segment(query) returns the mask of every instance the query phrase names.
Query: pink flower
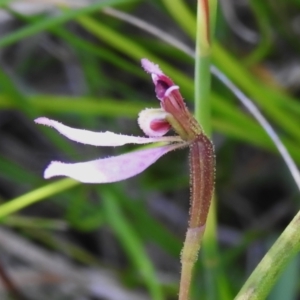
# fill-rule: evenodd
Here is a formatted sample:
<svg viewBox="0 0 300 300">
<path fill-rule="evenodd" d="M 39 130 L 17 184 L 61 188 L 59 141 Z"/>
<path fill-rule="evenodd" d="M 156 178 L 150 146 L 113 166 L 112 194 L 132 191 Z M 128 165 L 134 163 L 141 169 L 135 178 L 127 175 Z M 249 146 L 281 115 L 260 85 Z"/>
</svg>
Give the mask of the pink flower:
<svg viewBox="0 0 300 300">
<path fill-rule="evenodd" d="M 142 59 L 142 65 L 145 70 L 151 74 L 155 87 L 157 97 L 161 102 L 161 109 L 146 109 L 140 112 L 138 122 L 141 128 L 148 137 L 139 137 L 117 134 L 108 131 L 104 132 L 94 132 L 86 130 L 71 128 L 59 122 L 43 117 L 35 119 L 36 123 L 52 127 L 60 133 L 70 139 L 77 142 L 97 146 L 120 146 L 131 143 L 136 144 L 163 143 L 163 145 L 149 149 L 132 152 L 118 156 L 84 162 L 74 163 L 68 163 L 52 161 L 45 171 L 44 176 L 46 179 L 57 176 L 66 176 L 85 183 L 104 183 L 120 181 L 139 174 L 165 154 L 176 149 L 188 146 L 196 139 L 197 135 L 201 133 L 201 128 L 187 109 L 179 91 L 179 87 L 174 84 L 170 78 L 163 74 L 159 67 L 146 59 Z M 172 127 L 179 135 L 177 136 L 164 136 Z"/>
</svg>

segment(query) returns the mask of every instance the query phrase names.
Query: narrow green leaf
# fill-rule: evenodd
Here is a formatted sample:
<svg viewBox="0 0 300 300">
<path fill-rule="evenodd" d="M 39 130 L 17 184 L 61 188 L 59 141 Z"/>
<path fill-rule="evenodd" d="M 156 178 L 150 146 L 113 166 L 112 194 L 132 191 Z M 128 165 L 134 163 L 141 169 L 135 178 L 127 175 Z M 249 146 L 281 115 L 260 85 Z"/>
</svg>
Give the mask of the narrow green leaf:
<svg viewBox="0 0 300 300">
<path fill-rule="evenodd" d="M 120 241 L 132 262 L 135 266 L 138 274 L 139 272 L 143 277 L 151 295 L 151 299 L 156 300 L 162 300 L 164 299 L 162 291 L 160 286 L 153 266 L 146 254 L 142 244 L 130 223 L 125 217 L 122 212 L 115 196 L 108 188 L 101 188 L 101 193 L 103 204 L 103 208 L 105 216 L 109 224 L 112 228 Z"/>
<path fill-rule="evenodd" d="M 31 191 L 18 197 L 11 200 L 4 204 L 0 205 L 0 219 L 18 211 L 24 208 L 37 202 L 66 190 L 67 190 L 76 186 L 81 183 L 68 178 L 67 179 L 63 179 L 49 184 Z"/>
<path fill-rule="evenodd" d="M 3 47 L 8 46 L 21 40 L 27 37 L 31 36 L 40 32 L 51 28 L 55 26 L 60 25 L 64 23 L 82 15 L 88 14 L 98 10 L 104 7 L 127 3 L 134 0 L 102 0 L 86 7 L 75 10 L 69 10 L 62 13 L 54 17 L 46 18 L 40 21 L 33 24 L 27 25 L 27 26 L 16 31 L 15 32 L 4 37 L 0 41 L 0 48 Z"/>
</svg>

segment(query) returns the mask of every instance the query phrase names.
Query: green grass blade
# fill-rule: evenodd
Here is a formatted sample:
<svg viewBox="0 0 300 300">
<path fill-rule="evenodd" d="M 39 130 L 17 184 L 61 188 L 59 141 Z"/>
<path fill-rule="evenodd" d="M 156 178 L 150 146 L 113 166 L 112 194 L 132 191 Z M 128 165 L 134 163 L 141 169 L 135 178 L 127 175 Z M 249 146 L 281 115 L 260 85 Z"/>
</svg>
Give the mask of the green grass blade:
<svg viewBox="0 0 300 300">
<path fill-rule="evenodd" d="M 195 38 L 196 26 L 196 22 L 195 15 L 191 13 L 184 1 L 180 0 L 162 0 L 168 11 L 171 15 L 176 21 L 185 31 L 193 40 Z"/>
<path fill-rule="evenodd" d="M 300 215 L 300 211 L 286 228 L 252 273 L 245 283 L 235 299 L 238 300 L 255 300 L 266 299 L 266 298 L 277 281 L 280 275 L 291 260 L 300 250 L 300 237 L 299 233 Z"/>
<path fill-rule="evenodd" d="M 278 281 L 274 287 L 268 298 L 268 300 L 292 300 L 297 299 L 298 292 L 299 266 L 299 256 L 296 256 L 287 266 L 281 275 Z"/>
<path fill-rule="evenodd" d="M 31 191 L 16 198 L 15 198 L 4 204 L 0 205 L 0 219 L 18 211 L 30 205 L 66 190 L 67 190 L 76 186 L 80 183 L 71 179 L 62 179 Z"/>
<path fill-rule="evenodd" d="M 154 267 L 148 258 L 138 237 L 135 231 L 132 227 L 130 223 L 125 217 L 122 212 L 115 196 L 108 188 L 101 188 L 101 193 L 103 204 L 103 208 L 105 216 L 107 221 L 114 231 L 124 248 L 132 262 L 135 266 L 137 270 L 143 277 L 151 295 L 151 299 L 156 300 L 160 300 L 164 299 L 163 294 L 155 273 Z"/>
<path fill-rule="evenodd" d="M 107 26 L 94 20 L 91 17 L 83 17 L 77 18 L 77 21 L 87 30 L 116 49 L 116 50 L 121 51 L 125 54 L 139 62 L 141 58 L 147 58 L 160 66 L 164 72 L 174 80 L 178 84 L 179 84 L 185 95 L 190 98 L 193 98 L 193 81 L 184 74 L 168 64 L 165 61 L 154 55 L 143 47 L 120 33 L 118 33 Z"/>
<path fill-rule="evenodd" d="M 11 34 L 4 37 L 0 40 L 0 48 L 8 46 L 21 40 L 27 37 L 31 36 L 40 32 L 65 23 L 82 15 L 88 14 L 98 10 L 107 6 L 111 6 L 131 2 L 134 0 L 103 0 L 86 7 L 75 10 L 69 10 L 62 13 L 54 17 L 46 18 L 40 21 L 33 24 L 28 25 L 25 27 L 18 30 Z"/>
<path fill-rule="evenodd" d="M 249 74 L 245 71 L 241 65 L 236 62 L 234 58 L 225 51 L 220 45 L 216 44 L 214 47 L 214 62 L 240 87 L 244 89 L 251 97 L 257 101 L 260 106 L 268 116 L 274 120 L 280 126 L 284 129 L 292 136 L 299 140 L 300 140 L 300 132 L 298 128 L 296 119 L 292 115 L 287 116 L 287 113 L 278 105 L 284 100 L 278 97 L 279 91 L 275 97 L 276 92 L 270 92 L 258 82 Z"/>
</svg>

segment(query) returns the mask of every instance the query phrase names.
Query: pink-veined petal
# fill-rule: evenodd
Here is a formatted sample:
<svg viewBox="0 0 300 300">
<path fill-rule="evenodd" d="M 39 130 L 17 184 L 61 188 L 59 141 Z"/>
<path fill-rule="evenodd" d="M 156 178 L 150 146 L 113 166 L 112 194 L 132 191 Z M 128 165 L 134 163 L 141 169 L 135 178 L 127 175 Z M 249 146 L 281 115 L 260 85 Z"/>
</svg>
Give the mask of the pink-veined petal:
<svg viewBox="0 0 300 300">
<path fill-rule="evenodd" d="M 108 131 L 104 132 L 95 132 L 87 130 L 73 128 L 65 125 L 57 121 L 49 119 L 45 117 L 40 117 L 35 120 L 36 123 L 52 127 L 65 136 L 71 140 L 81 143 L 97 146 L 121 146 L 127 144 L 144 144 L 158 142 L 173 142 L 180 141 L 180 137 L 149 137 L 151 138 L 144 137 L 140 137 L 117 134 Z"/>
<path fill-rule="evenodd" d="M 151 132 L 153 136 L 162 136 L 166 134 L 171 128 L 171 127 L 170 123 L 164 120 L 152 120 L 150 124 L 150 126 Z"/>
<path fill-rule="evenodd" d="M 84 183 L 105 183 L 121 181 L 134 176 L 140 173 L 169 151 L 186 146 L 182 143 L 178 143 L 176 144 L 143 150 L 129 153 L 118 156 L 79 163 L 64 163 L 55 161 L 51 162 L 45 171 L 44 176 L 46 179 L 57 176 L 67 176 Z"/>
<path fill-rule="evenodd" d="M 165 135 L 171 128 L 171 126 L 167 120 L 168 113 L 161 109 L 152 109 L 154 108 L 148 109 L 148 108 L 143 110 L 139 113 L 138 122 L 138 123 L 140 127 L 147 136 L 153 137 L 157 137 Z"/>
</svg>

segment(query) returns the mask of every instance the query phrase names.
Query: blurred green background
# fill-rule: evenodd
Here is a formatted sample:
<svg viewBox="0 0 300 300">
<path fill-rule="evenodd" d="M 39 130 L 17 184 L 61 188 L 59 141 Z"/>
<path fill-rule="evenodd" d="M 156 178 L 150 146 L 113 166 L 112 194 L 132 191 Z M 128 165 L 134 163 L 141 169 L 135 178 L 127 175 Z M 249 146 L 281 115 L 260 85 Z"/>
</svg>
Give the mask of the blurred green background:
<svg viewBox="0 0 300 300">
<path fill-rule="evenodd" d="M 0 1 L 0 202 L 1 227 L 0 232 L 0 299 L 33 299 L 177 299 L 180 270 L 180 253 L 187 226 L 189 203 L 189 175 L 187 150 L 173 152 L 162 158 L 142 174 L 124 182 L 102 185 L 79 184 L 69 179 L 44 180 L 41 174 L 51 159 L 74 162 L 120 154 L 137 148 L 130 146 L 119 148 L 99 148 L 77 144 L 62 137 L 51 129 L 35 125 L 33 121 L 36 117 L 47 116 L 74 127 L 127 134 L 143 135 L 137 124 L 137 114 L 145 107 L 159 107 L 150 77 L 140 68 L 140 59 L 146 57 L 155 62 L 179 85 L 189 107 L 193 110 L 194 59 L 168 43 L 165 35 L 155 36 L 144 30 L 113 16 L 109 6 L 133 16 L 160 29 L 193 50 L 194 40 L 196 1 L 138 0 L 109 0 L 97 1 L 85 0 L 41 1 Z M 193 284 L 192 299 L 232 299 L 267 250 L 299 209 L 299 198 L 296 187 L 282 159 L 267 135 L 226 87 L 213 78 L 211 95 L 213 135 L 217 158 L 216 188 L 219 255 L 216 261 L 206 262 L 199 259 Z M 221 0 L 219 6 L 212 61 L 243 91 L 255 102 L 274 127 L 295 161 L 300 163 L 300 104 L 298 99 L 300 72 L 300 0 L 253 0 L 245 1 Z M 299 299 L 299 260 L 297 256 L 286 270 L 268 299 Z M 214 269 L 220 283 L 218 287 L 211 283 L 207 274 L 208 269 Z M 6 281 L 8 276 L 16 286 L 17 290 Z M 224 293 L 215 289 L 224 286 Z"/>
</svg>

